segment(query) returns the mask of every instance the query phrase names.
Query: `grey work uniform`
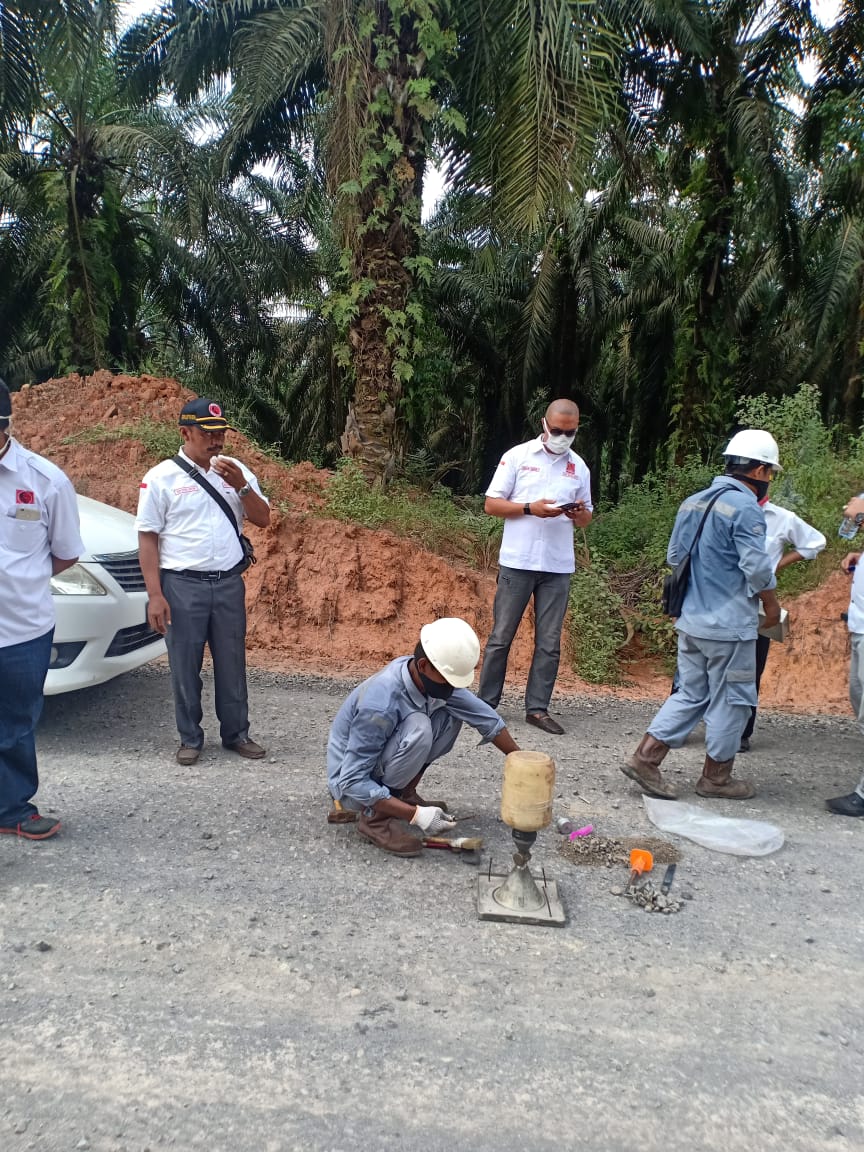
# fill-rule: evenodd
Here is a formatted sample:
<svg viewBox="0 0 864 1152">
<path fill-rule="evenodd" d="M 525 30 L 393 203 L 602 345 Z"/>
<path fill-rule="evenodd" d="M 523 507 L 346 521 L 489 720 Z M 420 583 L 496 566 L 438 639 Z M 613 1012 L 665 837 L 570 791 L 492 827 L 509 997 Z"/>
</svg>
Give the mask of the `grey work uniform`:
<svg viewBox="0 0 864 1152">
<path fill-rule="evenodd" d="M 679 509 L 667 553 L 669 565 L 678 565 L 692 543 L 709 499 L 720 488 L 730 489 L 719 496 L 708 515 L 699 543 L 691 559 L 691 576 L 681 615 L 676 624 L 678 635 L 677 689 L 664 703 L 647 729 L 651 736 L 673 748 L 681 747 L 700 718 L 705 720 L 707 754 L 717 762 L 730 762 L 738 751 L 741 735 L 756 701 L 756 639 L 758 628 L 758 593 L 776 587 L 772 561 L 765 548 L 766 527 L 764 514 L 749 486 L 729 476 L 716 477 L 709 488 L 686 499 Z"/>
<path fill-rule="evenodd" d="M 451 750 L 464 721 L 481 733 L 483 744 L 492 740 L 505 728 L 504 720 L 488 705 L 467 689 L 455 689 L 447 700 L 427 698 L 415 684 L 409 672 L 410 656 L 398 658 L 354 689 L 341 706 L 331 726 L 327 748 L 328 786 L 332 796 L 349 809 L 370 811 L 377 801 L 397 794 L 427 766 Z"/>
</svg>

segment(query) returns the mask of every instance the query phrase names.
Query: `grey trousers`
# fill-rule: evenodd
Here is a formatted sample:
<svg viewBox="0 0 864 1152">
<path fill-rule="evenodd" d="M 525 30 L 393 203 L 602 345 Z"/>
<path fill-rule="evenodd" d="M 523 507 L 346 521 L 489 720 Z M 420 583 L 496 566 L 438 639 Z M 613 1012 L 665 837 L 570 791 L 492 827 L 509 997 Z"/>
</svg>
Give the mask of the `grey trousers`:
<svg viewBox="0 0 864 1152">
<path fill-rule="evenodd" d="M 247 740 L 249 735 L 248 706 L 245 660 L 246 619 L 244 582 L 240 573 L 214 580 L 201 580 L 163 570 L 161 574 L 163 593 L 171 608 L 171 622 L 166 637 L 175 706 L 176 721 L 181 744 L 196 748 L 203 747 L 201 672 L 205 643 L 209 646 L 213 662 L 216 713 L 219 720 L 222 744 L 229 745 Z"/>
<path fill-rule="evenodd" d="M 715 761 L 724 762 L 734 759 L 739 747 L 742 733 L 757 699 L 756 688 L 755 639 L 746 641 L 726 641 L 702 639 L 679 633 L 675 692 L 668 697 L 648 727 L 649 734 L 673 748 L 681 747 L 700 719 L 705 722 L 707 754 Z"/>
<path fill-rule="evenodd" d="M 398 725 L 385 745 L 372 776 L 376 782 L 385 786 L 396 796 L 427 766 L 448 753 L 454 745 L 463 723 L 442 707 L 433 712 L 431 716 L 421 712 L 411 713 Z M 348 810 L 360 810 L 363 806 L 344 796 L 341 804 Z"/>
<path fill-rule="evenodd" d="M 849 689 L 850 701 L 858 722 L 859 731 L 864 735 L 864 634 L 851 633 L 851 653 L 849 679 Z M 856 789 L 859 796 L 864 800 L 864 776 L 863 774 Z"/>
<path fill-rule="evenodd" d="M 510 647 L 529 602 L 533 595 L 535 620 L 533 657 L 526 688 L 525 703 L 526 713 L 545 713 L 548 709 L 559 667 L 561 631 L 569 597 L 571 574 L 528 571 L 500 566 L 493 610 L 494 618 L 493 629 L 487 642 L 477 695 L 494 708 L 498 706 L 503 690 Z"/>
</svg>

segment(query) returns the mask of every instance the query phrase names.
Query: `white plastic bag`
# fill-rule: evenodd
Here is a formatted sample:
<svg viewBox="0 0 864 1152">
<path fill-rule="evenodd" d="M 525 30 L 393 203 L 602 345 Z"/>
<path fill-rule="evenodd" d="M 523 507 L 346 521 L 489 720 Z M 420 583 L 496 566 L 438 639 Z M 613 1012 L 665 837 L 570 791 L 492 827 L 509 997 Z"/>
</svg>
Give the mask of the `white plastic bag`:
<svg viewBox="0 0 864 1152">
<path fill-rule="evenodd" d="M 662 831 L 687 838 L 710 850 L 741 856 L 765 856 L 778 850 L 784 844 L 784 835 L 781 829 L 770 823 L 748 819 L 724 817 L 691 804 L 659 799 L 643 794 L 643 801 L 649 820 Z"/>
</svg>

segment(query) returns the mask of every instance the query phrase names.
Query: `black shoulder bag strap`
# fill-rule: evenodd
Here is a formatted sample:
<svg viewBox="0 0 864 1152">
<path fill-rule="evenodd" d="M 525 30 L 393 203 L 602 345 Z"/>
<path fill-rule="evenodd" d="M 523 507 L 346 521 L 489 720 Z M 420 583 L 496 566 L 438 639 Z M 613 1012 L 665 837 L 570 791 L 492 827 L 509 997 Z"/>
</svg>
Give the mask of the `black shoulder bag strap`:
<svg viewBox="0 0 864 1152">
<path fill-rule="evenodd" d="M 724 492 L 735 490 L 734 486 L 729 485 L 717 491 L 708 502 L 698 527 L 692 544 L 688 550 L 686 555 L 691 558 L 697 546 L 709 513 L 716 502 Z"/>
<path fill-rule="evenodd" d="M 239 539 L 243 536 L 237 523 L 236 517 L 230 506 L 224 498 L 209 482 L 202 473 L 178 454 L 173 457 L 173 461 L 199 484 L 216 502 L 230 521 Z"/>
</svg>

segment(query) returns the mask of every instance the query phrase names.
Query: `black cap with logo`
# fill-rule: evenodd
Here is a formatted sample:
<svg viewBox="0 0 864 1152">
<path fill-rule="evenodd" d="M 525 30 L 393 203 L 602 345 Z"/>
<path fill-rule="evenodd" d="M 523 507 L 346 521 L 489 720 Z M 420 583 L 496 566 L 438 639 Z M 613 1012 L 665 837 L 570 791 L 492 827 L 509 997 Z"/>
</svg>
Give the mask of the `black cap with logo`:
<svg viewBox="0 0 864 1152">
<path fill-rule="evenodd" d="M 197 427 L 207 431 L 213 431 L 228 430 L 230 426 L 224 417 L 221 404 L 213 400 L 205 398 L 199 398 L 184 404 L 179 417 L 179 426 Z"/>
</svg>

